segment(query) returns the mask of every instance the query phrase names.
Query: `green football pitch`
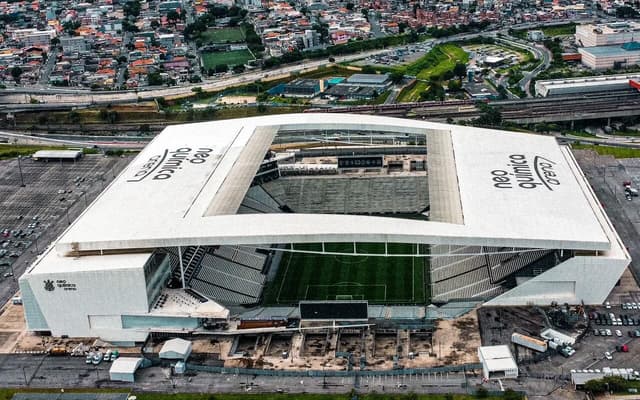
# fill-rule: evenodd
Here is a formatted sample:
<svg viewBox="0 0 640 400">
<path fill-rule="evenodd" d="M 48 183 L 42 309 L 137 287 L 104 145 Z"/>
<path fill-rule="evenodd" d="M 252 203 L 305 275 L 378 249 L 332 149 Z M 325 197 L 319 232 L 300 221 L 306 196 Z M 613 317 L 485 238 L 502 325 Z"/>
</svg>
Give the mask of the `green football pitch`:
<svg viewBox="0 0 640 400">
<path fill-rule="evenodd" d="M 374 254 L 385 254 L 385 245 L 381 243 L 356 243 L 356 253 L 365 253 L 370 255 L 344 255 L 300 253 L 287 251 L 283 254 L 276 277 L 267 288 L 265 295 L 265 303 L 270 305 L 279 304 L 295 304 L 301 300 L 367 300 L 371 303 L 382 304 L 405 304 L 424 303 L 429 299 L 428 286 L 428 257 L 403 256 L 417 253 L 417 246 L 412 244 L 388 244 L 387 253 L 401 256 L 378 256 Z M 325 252 L 344 253 L 354 253 L 354 243 L 325 243 Z M 322 244 L 297 244 L 293 250 L 322 251 Z M 429 250 L 421 245 L 419 253 L 424 254 Z"/>
</svg>

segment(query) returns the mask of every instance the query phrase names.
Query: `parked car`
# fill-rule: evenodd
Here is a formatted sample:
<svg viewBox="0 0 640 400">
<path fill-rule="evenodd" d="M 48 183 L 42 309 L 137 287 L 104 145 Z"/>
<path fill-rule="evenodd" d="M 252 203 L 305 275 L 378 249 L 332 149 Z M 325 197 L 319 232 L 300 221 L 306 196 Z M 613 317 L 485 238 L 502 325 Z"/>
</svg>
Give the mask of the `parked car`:
<svg viewBox="0 0 640 400">
<path fill-rule="evenodd" d="M 615 333 L 617 337 L 622 337 L 622 334 L 620 330 L 616 330 Z"/>
<path fill-rule="evenodd" d="M 604 355 L 607 360 L 612 360 L 613 358 L 610 352 L 605 352 Z"/>
</svg>

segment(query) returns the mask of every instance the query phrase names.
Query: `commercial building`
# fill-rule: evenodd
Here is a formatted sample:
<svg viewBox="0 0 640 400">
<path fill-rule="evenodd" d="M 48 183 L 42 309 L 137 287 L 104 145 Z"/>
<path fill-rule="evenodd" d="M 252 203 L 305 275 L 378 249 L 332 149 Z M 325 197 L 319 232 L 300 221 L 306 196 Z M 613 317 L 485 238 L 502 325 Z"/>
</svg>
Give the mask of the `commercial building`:
<svg viewBox="0 0 640 400">
<path fill-rule="evenodd" d="M 582 64 L 590 68 L 598 70 L 607 69 L 621 69 L 634 66 L 640 63 L 640 42 L 630 42 L 620 45 L 578 48 L 578 50 L 581 55 L 581 60 Z"/>
<path fill-rule="evenodd" d="M 632 21 L 625 21 L 621 22 L 615 22 L 604 24 L 592 24 L 576 25 L 575 41 L 580 45 L 584 47 L 607 46 L 626 43 L 634 41 L 640 41 L 640 24 Z"/>
<path fill-rule="evenodd" d="M 484 379 L 514 379 L 518 377 L 518 367 L 507 345 L 500 345 L 496 346 L 482 346 L 478 348 L 478 353 L 479 359 L 483 366 L 483 375 Z"/>
<path fill-rule="evenodd" d="M 83 52 L 87 50 L 87 43 L 85 38 L 80 36 L 75 36 L 71 37 L 60 37 L 60 43 L 64 52 L 70 53 L 74 53 Z"/>
<path fill-rule="evenodd" d="M 341 84 L 345 84 L 357 86 L 363 86 L 372 87 L 381 90 L 386 90 L 391 84 L 390 74 L 386 73 L 384 74 L 355 74 L 346 79 L 347 80 Z"/>
<path fill-rule="evenodd" d="M 283 94 L 288 97 L 297 97 L 310 98 L 314 97 L 324 90 L 324 81 L 315 79 L 296 79 L 284 85 Z"/>
<path fill-rule="evenodd" d="M 192 350 L 192 344 L 190 341 L 179 338 L 177 338 L 166 341 L 160 351 L 159 356 L 162 359 L 179 360 L 186 361 L 190 355 Z"/>
<path fill-rule="evenodd" d="M 492 305 L 513 305 L 561 303 L 596 304 L 604 301 L 631 259 L 568 148 L 560 145 L 551 137 L 375 116 L 340 114 L 293 114 L 169 126 L 155 138 L 57 240 L 31 265 L 19 280 L 28 330 L 74 337 L 97 337 L 126 345 L 144 341 L 151 332 L 188 334 L 227 325 L 232 309 L 250 310 L 261 302 L 263 285 L 291 244 L 312 243 L 324 245 L 315 254 L 335 255 L 323 243 L 417 244 L 428 247 L 429 266 L 430 304 L 474 298 Z M 429 219 L 401 219 L 367 214 L 291 213 L 286 204 L 278 203 L 262 184 L 253 182 L 275 138 L 323 136 L 333 132 L 350 133 L 355 137 L 365 132 L 379 138 L 409 137 L 427 143 L 427 171 L 422 182 L 428 192 Z M 403 191 L 384 190 L 403 200 Z M 342 180 L 357 182 L 361 177 L 355 176 Z"/>
<path fill-rule="evenodd" d="M 529 30 L 527 33 L 527 39 L 532 41 L 536 41 L 536 42 L 544 40 L 545 38 L 544 32 L 540 30 Z"/>
<path fill-rule="evenodd" d="M 114 360 L 109 370 L 110 381 L 116 381 L 127 382 L 131 383 L 135 382 L 135 373 L 142 363 L 143 359 L 139 357 L 121 357 Z"/>
<path fill-rule="evenodd" d="M 388 90 L 392 84 L 389 73 L 383 74 L 355 74 L 343 81 L 329 88 L 326 92 L 327 95 L 334 96 L 341 99 L 355 99 L 357 100 L 374 98 Z"/>
<path fill-rule="evenodd" d="M 42 46 L 47 46 L 50 44 L 50 40 L 57 36 L 57 32 L 53 29 L 49 30 L 45 30 L 41 31 L 34 28 L 28 28 L 26 29 L 20 29 L 14 30 L 11 34 L 11 39 L 16 41 L 22 43 L 23 47 Z"/>
<path fill-rule="evenodd" d="M 599 92 L 610 92 L 630 89 L 629 81 L 633 80 L 636 81 L 640 80 L 640 74 L 619 74 L 617 75 L 609 75 L 559 79 L 545 80 L 540 80 L 536 81 L 535 86 L 536 95 L 541 97 Z"/>
<path fill-rule="evenodd" d="M 82 150 L 39 150 L 32 155 L 32 159 L 38 161 L 77 161 L 82 158 L 83 154 Z"/>
</svg>

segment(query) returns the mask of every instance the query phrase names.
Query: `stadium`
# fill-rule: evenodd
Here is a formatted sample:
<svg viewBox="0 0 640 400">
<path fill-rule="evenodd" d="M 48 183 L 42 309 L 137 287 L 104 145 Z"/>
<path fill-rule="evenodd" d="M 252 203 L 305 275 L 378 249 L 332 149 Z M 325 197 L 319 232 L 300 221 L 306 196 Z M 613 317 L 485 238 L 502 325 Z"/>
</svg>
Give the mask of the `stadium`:
<svg viewBox="0 0 640 400">
<path fill-rule="evenodd" d="M 596 304 L 604 301 L 631 259 L 568 148 L 551 137 L 366 115 L 292 114 L 170 126 L 157 136 L 19 279 L 28 329 L 37 333 L 74 337 L 98 337 L 114 343 L 134 345 L 157 333 L 188 335 L 262 328 L 281 330 L 324 325 L 424 327 L 450 310 L 468 308 L 478 304 L 513 305 L 561 303 Z"/>
</svg>

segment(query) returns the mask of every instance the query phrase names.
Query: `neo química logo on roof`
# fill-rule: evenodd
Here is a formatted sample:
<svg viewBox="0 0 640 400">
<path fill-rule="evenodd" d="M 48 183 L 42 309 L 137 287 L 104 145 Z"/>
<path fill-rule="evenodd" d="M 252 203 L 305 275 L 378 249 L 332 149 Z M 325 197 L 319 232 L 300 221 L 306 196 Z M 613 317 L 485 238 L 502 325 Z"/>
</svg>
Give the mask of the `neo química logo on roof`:
<svg viewBox="0 0 640 400">
<path fill-rule="evenodd" d="M 148 178 L 154 180 L 167 180 L 174 176 L 174 174 L 185 166 L 185 163 L 198 165 L 205 163 L 213 150 L 210 148 L 200 148 L 194 149 L 186 147 L 170 151 L 166 149 L 161 153 L 150 157 L 140 168 L 128 182 L 139 182 Z"/>
<path fill-rule="evenodd" d="M 511 189 L 517 187 L 525 189 L 530 189 L 545 188 L 551 191 L 560 184 L 556 173 L 554 167 L 557 163 L 541 156 L 534 156 L 531 162 L 524 154 L 510 154 L 505 169 L 497 169 L 491 171 L 492 179 L 494 183 L 494 187 L 501 189 Z"/>
</svg>

